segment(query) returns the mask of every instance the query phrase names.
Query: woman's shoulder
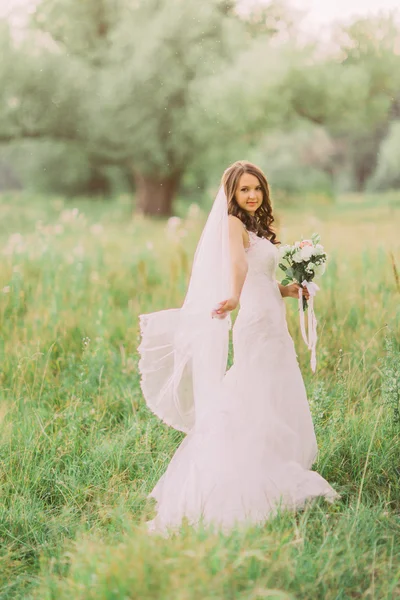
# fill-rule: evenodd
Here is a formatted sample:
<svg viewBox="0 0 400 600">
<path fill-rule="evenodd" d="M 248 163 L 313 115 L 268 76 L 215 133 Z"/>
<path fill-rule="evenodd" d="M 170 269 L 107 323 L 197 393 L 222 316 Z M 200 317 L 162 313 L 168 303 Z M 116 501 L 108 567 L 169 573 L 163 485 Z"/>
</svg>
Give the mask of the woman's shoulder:
<svg viewBox="0 0 400 600">
<path fill-rule="evenodd" d="M 241 226 L 245 229 L 246 229 L 246 227 L 239 217 L 235 216 L 236 215 L 229 214 L 228 217 L 228 219 L 238 227 Z"/>
<path fill-rule="evenodd" d="M 245 248 L 249 246 L 250 241 L 248 233 L 245 224 L 241 220 L 241 219 L 235 216 L 230 214 L 228 217 L 228 221 L 231 231 L 231 235 L 237 236 L 239 240 L 240 235 L 241 236 L 243 244 Z"/>
</svg>

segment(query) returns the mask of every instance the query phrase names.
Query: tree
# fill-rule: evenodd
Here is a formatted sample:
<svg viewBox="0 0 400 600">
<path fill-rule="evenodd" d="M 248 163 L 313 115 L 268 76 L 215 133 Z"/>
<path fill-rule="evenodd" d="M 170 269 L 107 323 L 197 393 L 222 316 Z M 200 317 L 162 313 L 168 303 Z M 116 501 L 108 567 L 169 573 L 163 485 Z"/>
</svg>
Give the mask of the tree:
<svg viewBox="0 0 400 600">
<path fill-rule="evenodd" d="M 365 188 L 367 182 L 374 172 L 377 165 L 378 154 L 381 143 L 388 133 L 391 121 L 399 111 L 400 89 L 400 57 L 398 51 L 400 40 L 400 30 L 394 16 L 381 15 L 374 18 L 367 18 L 359 19 L 343 30 L 344 39 L 342 45 L 344 56 L 343 66 L 362 66 L 366 77 L 366 101 L 358 106 L 357 128 L 349 141 L 350 152 L 354 166 L 354 172 L 357 189 L 361 191 Z"/>
<path fill-rule="evenodd" d="M 284 94 L 275 94 L 287 66 L 270 44 L 271 32 L 253 38 L 245 22 L 235 14 L 233 1 L 208 0 L 199 6 L 195 0 L 148 0 L 144 2 L 127 0 L 42 0 L 34 17 L 35 32 L 21 48 L 8 47 L 10 61 L 18 67 L 0 79 L 5 100 L 10 109 L 0 116 L 0 139 L 5 140 L 26 137 L 72 140 L 80 145 L 95 164 L 116 164 L 129 169 L 135 182 L 138 210 L 146 214 L 169 215 L 172 209 L 172 201 L 185 172 L 200 159 L 209 155 L 229 156 L 237 148 L 245 148 L 269 126 L 283 119 L 287 108 Z"/>
<path fill-rule="evenodd" d="M 400 42 L 400 30 L 393 16 L 381 16 L 358 19 L 348 26 L 340 26 L 336 33 L 337 53 L 328 55 L 320 53 L 319 47 L 308 48 L 297 56 L 289 73 L 292 96 L 293 113 L 325 127 L 337 144 L 337 164 L 351 163 L 356 190 L 362 191 L 376 168 L 379 146 L 386 135 L 391 121 L 398 113 L 400 105 L 400 59 L 397 48 Z"/>
<path fill-rule="evenodd" d="M 400 120 L 392 121 L 388 134 L 381 144 L 378 159 L 377 168 L 372 179 L 370 181 L 371 186 L 376 189 L 400 188 Z"/>
<path fill-rule="evenodd" d="M 210 0 L 199 9 L 192 0 L 148 0 L 146 4 L 124 0 L 43 0 L 38 7 L 33 24 L 41 35 L 31 36 L 21 48 L 13 48 L 9 37 L 3 36 L 3 44 L 8 47 L 9 65 L 17 65 L 17 70 L 3 68 L 2 87 L 7 109 L 0 117 L 1 139 L 5 141 L 21 137 L 62 139 L 80 142 L 93 161 L 128 166 L 134 177 L 138 194 L 138 207 L 145 214 L 170 215 L 172 200 L 183 173 L 192 158 L 204 145 L 204 132 L 197 136 L 200 121 L 205 129 L 214 119 L 205 115 L 198 96 L 206 94 L 202 81 L 219 70 L 234 57 L 236 49 L 240 48 L 239 21 L 233 18 L 228 3 Z M 29 51 L 34 38 L 35 54 Z"/>
</svg>

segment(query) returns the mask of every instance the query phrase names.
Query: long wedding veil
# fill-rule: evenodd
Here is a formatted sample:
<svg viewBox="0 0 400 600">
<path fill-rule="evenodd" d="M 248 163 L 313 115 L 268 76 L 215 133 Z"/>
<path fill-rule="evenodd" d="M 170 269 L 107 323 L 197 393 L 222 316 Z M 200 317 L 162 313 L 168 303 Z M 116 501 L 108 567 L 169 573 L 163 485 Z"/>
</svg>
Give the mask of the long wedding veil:
<svg viewBox="0 0 400 600">
<path fill-rule="evenodd" d="M 184 432 L 190 431 L 206 412 L 213 409 L 213 403 L 219 399 L 218 391 L 226 371 L 231 323 L 230 313 L 225 319 L 212 319 L 211 312 L 217 303 L 231 296 L 231 279 L 227 199 L 223 183 L 221 183 L 197 246 L 185 300 L 181 308 L 175 308 L 139 315 L 141 340 L 138 350 L 140 357 L 138 365 L 141 378 L 140 382 L 142 393 L 149 408 L 168 425 Z"/>
</svg>

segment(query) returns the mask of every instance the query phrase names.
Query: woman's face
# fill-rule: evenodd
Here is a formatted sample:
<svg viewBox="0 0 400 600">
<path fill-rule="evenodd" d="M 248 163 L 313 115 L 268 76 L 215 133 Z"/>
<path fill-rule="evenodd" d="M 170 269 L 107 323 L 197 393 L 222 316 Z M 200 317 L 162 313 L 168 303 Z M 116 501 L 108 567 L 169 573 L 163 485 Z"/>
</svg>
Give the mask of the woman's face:
<svg viewBox="0 0 400 600">
<path fill-rule="evenodd" d="M 235 194 L 236 201 L 241 208 L 254 216 L 256 210 L 261 206 L 263 199 L 263 193 L 261 185 L 257 177 L 248 173 L 241 174 Z"/>
</svg>

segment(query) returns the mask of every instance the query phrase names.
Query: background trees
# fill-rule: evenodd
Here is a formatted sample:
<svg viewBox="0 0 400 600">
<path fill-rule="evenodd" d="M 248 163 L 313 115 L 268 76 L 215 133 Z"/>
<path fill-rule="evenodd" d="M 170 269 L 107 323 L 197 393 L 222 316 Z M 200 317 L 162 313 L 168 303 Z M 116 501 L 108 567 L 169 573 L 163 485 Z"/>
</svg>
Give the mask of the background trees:
<svg viewBox="0 0 400 600">
<path fill-rule="evenodd" d="M 253 156 L 269 171 L 273 186 L 292 192 L 318 188 L 333 195 L 337 189 L 363 190 L 368 186 L 398 186 L 386 149 L 380 156 L 380 149 L 397 146 L 393 141 L 400 109 L 399 26 L 394 15 L 363 19 L 337 30 L 330 46 L 319 41 L 305 45 L 298 34 L 295 15 L 278 0 L 245 15 L 236 12 L 234 1 L 208 0 L 200 6 L 193 0 L 87 0 L 40 0 L 22 44 L 15 42 L 6 23 L 0 29 L 0 45 L 4 59 L 0 67 L 0 139 L 3 143 L 0 185 L 10 185 L 10 178 L 27 187 L 70 194 L 110 194 L 123 189 L 134 193 L 135 209 L 146 214 L 170 215 L 177 191 L 200 189 L 218 175 L 230 160 Z"/>
</svg>

